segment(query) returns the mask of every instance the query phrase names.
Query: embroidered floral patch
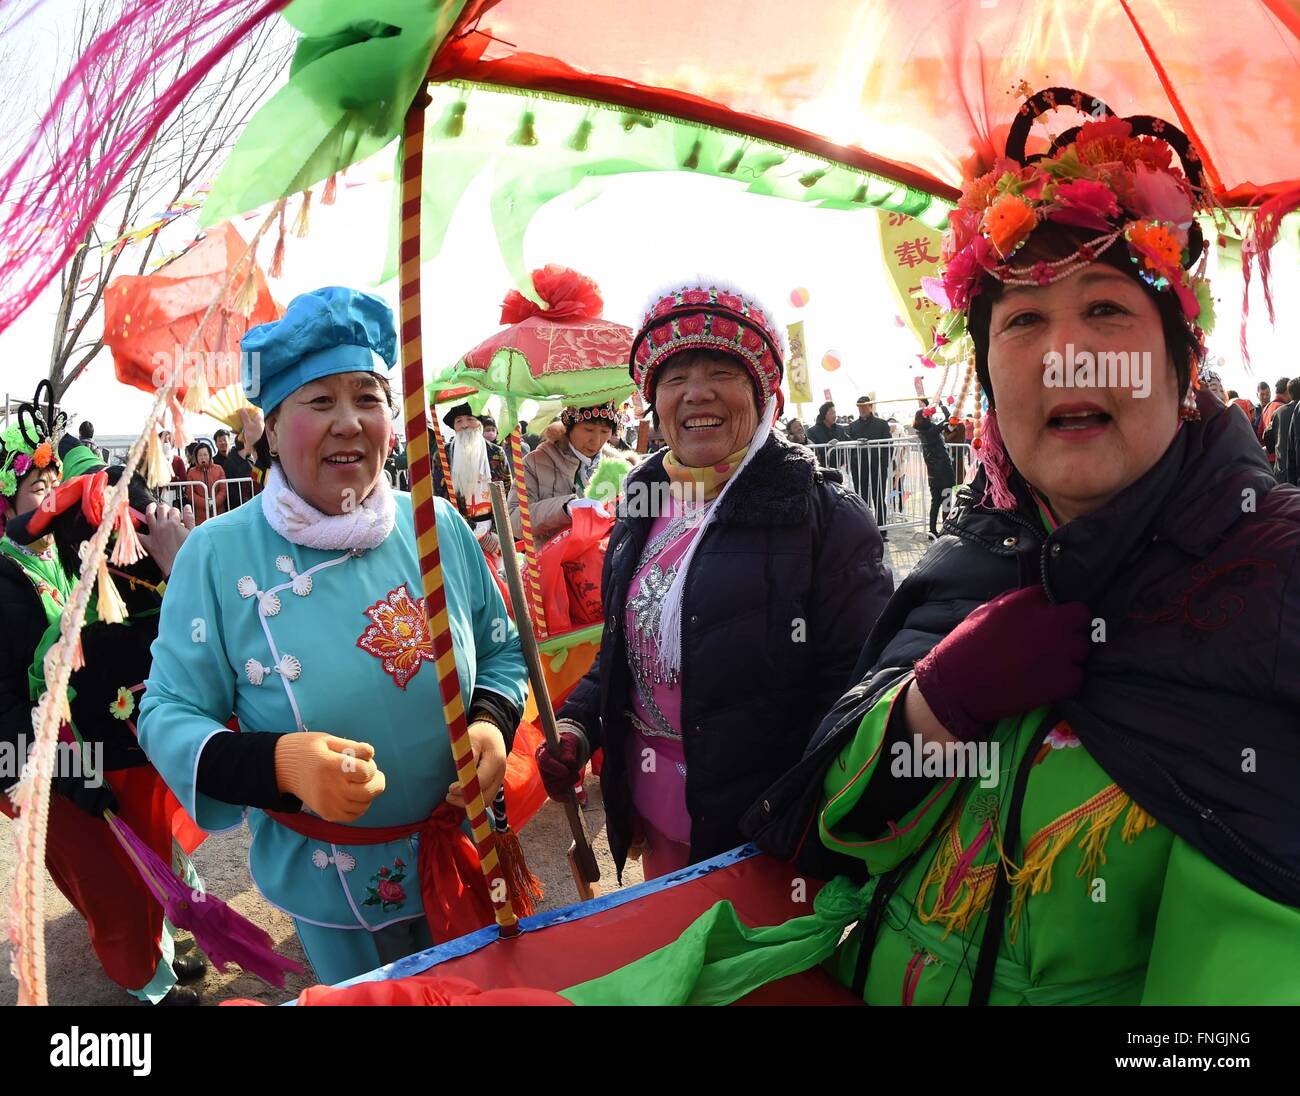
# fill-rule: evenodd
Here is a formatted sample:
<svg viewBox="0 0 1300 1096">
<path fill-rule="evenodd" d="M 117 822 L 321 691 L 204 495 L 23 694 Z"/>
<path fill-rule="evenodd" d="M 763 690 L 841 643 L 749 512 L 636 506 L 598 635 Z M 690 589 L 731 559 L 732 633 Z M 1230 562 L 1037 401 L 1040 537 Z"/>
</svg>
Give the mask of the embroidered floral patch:
<svg viewBox="0 0 1300 1096">
<path fill-rule="evenodd" d="M 112 715 L 119 720 L 126 720 L 135 712 L 135 700 L 130 690 L 125 687 L 120 687 L 115 698 L 110 704 L 109 708 Z"/>
<path fill-rule="evenodd" d="M 400 908 L 406 900 L 406 893 L 401 885 L 406 876 L 404 862 L 398 857 L 391 868 L 382 865 L 367 883 L 367 896 L 362 904 L 366 906 L 380 906 L 382 913 Z"/>
<path fill-rule="evenodd" d="M 396 685 L 403 690 L 419 670 L 423 661 L 434 661 L 434 651 L 422 605 L 411 596 L 405 583 L 364 611 L 371 621 L 357 641 L 357 646 L 380 659 L 384 672 L 392 676 Z"/>
</svg>

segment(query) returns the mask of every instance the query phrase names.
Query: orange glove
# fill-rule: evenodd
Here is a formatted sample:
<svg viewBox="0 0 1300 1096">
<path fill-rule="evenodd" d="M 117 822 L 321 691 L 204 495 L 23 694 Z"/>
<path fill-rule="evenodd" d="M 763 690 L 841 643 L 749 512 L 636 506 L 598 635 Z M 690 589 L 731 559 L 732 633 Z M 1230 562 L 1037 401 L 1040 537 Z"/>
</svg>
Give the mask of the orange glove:
<svg viewBox="0 0 1300 1096">
<path fill-rule="evenodd" d="M 328 821 L 350 824 L 363 815 L 373 800 L 385 790 L 386 778 L 374 762 L 374 751 L 371 745 L 319 732 L 303 732 L 281 735 L 275 749 L 275 765 L 277 785 L 281 791 L 297 796 L 309 808 Z"/>
</svg>

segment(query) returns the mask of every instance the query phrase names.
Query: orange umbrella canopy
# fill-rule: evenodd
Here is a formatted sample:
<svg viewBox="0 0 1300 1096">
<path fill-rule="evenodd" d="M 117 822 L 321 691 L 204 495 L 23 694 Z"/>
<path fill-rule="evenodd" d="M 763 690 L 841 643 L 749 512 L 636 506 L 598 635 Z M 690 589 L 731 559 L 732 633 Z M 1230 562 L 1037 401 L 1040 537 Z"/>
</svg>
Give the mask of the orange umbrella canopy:
<svg viewBox="0 0 1300 1096">
<path fill-rule="evenodd" d="M 565 0 L 479 0 L 462 22 L 482 33 L 448 38 L 434 64 L 438 79 L 458 78 L 584 96 L 777 136 L 769 127 L 794 127 L 820 142 L 853 147 L 901 167 L 907 182 L 938 194 L 960 185 L 965 160 L 991 161 L 997 141 L 1029 89 L 1062 85 L 1088 91 L 1121 115 L 1152 114 L 1180 126 L 1203 152 L 1208 182 L 1219 201 L 1246 201 L 1300 180 L 1300 7 L 1296 0 L 914 0 L 826 0 L 794 6 L 783 0 L 657 0 L 650 4 L 574 4 Z M 784 142 L 805 149 L 807 138 Z"/>
<path fill-rule="evenodd" d="M 231 282 L 231 274 L 248 246 L 228 221 L 210 230 L 204 239 L 176 260 L 150 275 L 118 277 L 107 286 L 104 299 L 104 341 L 112 351 L 117 380 L 152 393 L 178 368 L 184 370 L 175 395 L 181 400 L 198 378 L 199 369 L 209 390 L 221 389 L 240 382 L 240 340 L 250 327 L 280 318 L 282 311 L 272 298 L 265 275 L 256 263 L 246 264 Z M 186 348 L 209 306 L 225 288 L 226 296 L 214 311 L 187 353 Z"/>
</svg>

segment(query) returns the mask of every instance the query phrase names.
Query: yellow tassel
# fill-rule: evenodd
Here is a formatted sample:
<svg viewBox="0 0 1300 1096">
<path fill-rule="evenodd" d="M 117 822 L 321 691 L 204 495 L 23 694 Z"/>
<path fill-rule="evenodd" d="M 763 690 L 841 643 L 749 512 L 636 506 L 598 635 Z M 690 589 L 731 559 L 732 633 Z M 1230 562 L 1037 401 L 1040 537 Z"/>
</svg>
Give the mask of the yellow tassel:
<svg viewBox="0 0 1300 1096">
<path fill-rule="evenodd" d="M 338 173 L 335 173 L 330 176 L 325 185 L 322 195 L 321 201 L 323 205 L 332 205 L 336 202 Z"/>
<path fill-rule="evenodd" d="M 109 624 L 123 623 L 127 616 L 126 607 L 107 569 L 107 561 L 101 557 L 98 570 L 97 597 L 97 610 L 99 618 Z"/>
<path fill-rule="evenodd" d="M 953 897 L 946 904 L 943 897 L 962 852 L 956 830 L 960 816 L 960 809 L 944 832 L 944 836 L 918 891 L 917 900 L 918 919 L 923 923 L 941 922 L 945 927 L 945 938 L 954 931 L 964 934 L 971 930 L 977 917 L 987 908 L 997 876 L 997 863 L 968 867 Z M 924 907 L 931 887 L 938 889 L 930 910 Z"/>
<path fill-rule="evenodd" d="M 1076 877 L 1091 881 L 1095 876 L 1098 867 L 1107 863 L 1104 847 L 1113 826 L 1130 802 L 1126 795 L 1120 795 L 1111 803 L 1091 817 L 1088 828 L 1080 845 L 1082 852 L 1082 858 Z"/>
<path fill-rule="evenodd" d="M 210 396 L 204 369 L 200 362 L 193 368 L 193 374 L 187 387 L 183 403 L 184 409 L 196 412 L 202 412 L 206 406 Z"/>
<path fill-rule="evenodd" d="M 235 311 L 245 317 L 251 316 L 256 306 L 258 294 L 254 268 L 250 265 L 248 272 L 234 300 L 233 307 Z"/>
<path fill-rule="evenodd" d="M 85 664 L 84 653 L 82 645 L 80 631 L 74 638 L 71 659 L 71 667 L 73 672 L 81 670 Z"/>
<path fill-rule="evenodd" d="M 1081 816 L 1052 837 L 1038 844 L 1034 852 L 1026 857 L 1020 867 L 1011 872 L 1012 901 L 1008 919 L 1012 922 L 1010 939 L 1014 942 L 1024 908 L 1030 896 L 1050 892 L 1052 869 L 1057 858 L 1073 841 L 1083 826 L 1086 816 Z"/>
<path fill-rule="evenodd" d="M 302 238 L 308 234 L 310 226 L 310 213 L 312 193 L 309 189 L 304 191 L 303 198 L 293 229 L 293 234 L 297 237 Z"/>
<path fill-rule="evenodd" d="M 173 472 L 162 449 L 162 445 L 156 428 L 151 428 L 146 444 L 146 448 L 144 474 L 148 485 L 151 489 L 169 483 Z"/>
<path fill-rule="evenodd" d="M 1135 802 L 1131 802 L 1121 833 L 1121 837 L 1124 842 L 1130 844 L 1143 832 L 1158 825 L 1158 821 Z"/>
</svg>

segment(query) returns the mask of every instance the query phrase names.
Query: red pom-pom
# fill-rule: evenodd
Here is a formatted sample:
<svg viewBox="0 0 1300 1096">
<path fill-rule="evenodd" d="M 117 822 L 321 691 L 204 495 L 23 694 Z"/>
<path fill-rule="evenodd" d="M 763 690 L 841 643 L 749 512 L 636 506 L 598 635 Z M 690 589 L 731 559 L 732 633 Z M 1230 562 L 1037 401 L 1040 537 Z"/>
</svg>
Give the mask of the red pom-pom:
<svg viewBox="0 0 1300 1096">
<path fill-rule="evenodd" d="M 595 282 L 571 269 L 552 264 L 533 272 L 532 277 L 534 289 L 546 306 L 541 306 L 525 297 L 516 290 L 510 291 L 502 303 L 501 324 L 514 324 L 533 316 L 543 316 L 556 320 L 582 320 L 600 318 L 603 310 L 603 299 Z"/>
</svg>

